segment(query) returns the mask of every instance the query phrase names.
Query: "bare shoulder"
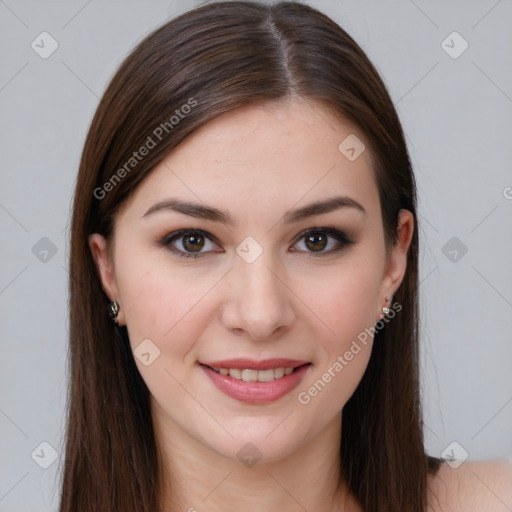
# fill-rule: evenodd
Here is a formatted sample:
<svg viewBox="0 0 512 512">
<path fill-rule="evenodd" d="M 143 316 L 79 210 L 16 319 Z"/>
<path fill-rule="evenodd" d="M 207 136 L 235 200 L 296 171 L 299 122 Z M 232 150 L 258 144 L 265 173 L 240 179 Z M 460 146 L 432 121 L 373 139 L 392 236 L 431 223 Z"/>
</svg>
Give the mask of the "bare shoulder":
<svg viewBox="0 0 512 512">
<path fill-rule="evenodd" d="M 460 465 L 456 470 L 449 465 L 444 462 L 435 476 L 430 477 L 428 501 L 428 512 L 510 512 L 512 508 L 512 463 L 510 459 L 496 459 L 498 460 L 475 461 L 467 461 Z"/>
</svg>

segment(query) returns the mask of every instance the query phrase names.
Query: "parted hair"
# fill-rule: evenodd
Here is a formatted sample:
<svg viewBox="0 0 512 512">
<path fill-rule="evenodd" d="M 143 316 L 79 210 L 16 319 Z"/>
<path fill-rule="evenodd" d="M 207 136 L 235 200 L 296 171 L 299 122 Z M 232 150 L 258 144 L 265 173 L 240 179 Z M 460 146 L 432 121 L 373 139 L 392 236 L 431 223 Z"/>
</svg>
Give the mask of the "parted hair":
<svg viewBox="0 0 512 512">
<path fill-rule="evenodd" d="M 108 303 L 88 245 L 88 235 L 95 233 L 111 236 L 116 211 L 154 167 L 195 130 L 221 114 L 241 106 L 295 96 L 322 102 L 359 128 L 368 142 L 378 189 L 387 251 L 396 243 L 398 213 L 403 207 L 414 214 L 414 231 L 407 258 L 406 274 L 393 299 L 403 308 L 376 336 L 368 367 L 357 388 L 342 410 L 340 472 L 366 512 L 427 512 L 427 475 L 436 473 L 442 460 L 426 455 L 424 444 L 419 372 L 418 263 L 418 229 L 415 180 L 401 124 L 385 84 L 363 50 L 335 21 L 310 6 L 293 2 L 266 3 L 242 1 L 208 3 L 172 19 L 144 38 L 125 58 L 103 94 L 86 137 L 76 183 L 72 215 L 69 260 L 69 383 L 66 408 L 65 456 L 61 470 L 60 512 L 161 512 L 163 487 L 162 464 L 151 419 L 149 391 L 136 367 L 125 328 L 113 325 L 105 309 Z M 157 144 L 134 166 L 125 167 L 135 150 L 143 146 L 150 136 Z M 174 124 L 168 122 L 175 112 L 192 100 L 196 103 Z"/>
</svg>

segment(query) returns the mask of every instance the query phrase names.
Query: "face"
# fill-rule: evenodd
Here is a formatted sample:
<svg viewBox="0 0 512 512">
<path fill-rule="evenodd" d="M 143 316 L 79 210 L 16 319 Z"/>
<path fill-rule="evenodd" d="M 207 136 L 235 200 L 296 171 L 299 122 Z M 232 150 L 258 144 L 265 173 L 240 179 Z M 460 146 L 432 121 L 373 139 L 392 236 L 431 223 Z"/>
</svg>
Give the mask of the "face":
<svg viewBox="0 0 512 512">
<path fill-rule="evenodd" d="M 240 108 L 214 119 L 185 140 L 141 183 L 116 216 L 110 257 L 106 241 L 98 234 L 90 236 L 90 244 L 106 293 L 120 304 L 119 324 L 126 325 L 138 368 L 151 393 L 153 416 L 161 431 L 178 432 L 203 448 L 235 460 L 240 449 L 250 441 L 262 455 L 262 462 L 282 459 L 318 436 L 341 418 L 339 414 L 363 377 L 374 341 L 368 333 L 380 317 L 386 296 L 392 296 L 403 278 L 413 225 L 411 212 L 401 210 L 399 240 L 390 257 L 386 257 L 379 198 L 368 149 L 350 161 L 337 146 L 352 133 L 364 142 L 365 136 L 320 103 L 295 100 Z M 306 206 L 335 199 L 328 208 Z M 193 203 L 201 209 L 178 204 Z"/>
</svg>

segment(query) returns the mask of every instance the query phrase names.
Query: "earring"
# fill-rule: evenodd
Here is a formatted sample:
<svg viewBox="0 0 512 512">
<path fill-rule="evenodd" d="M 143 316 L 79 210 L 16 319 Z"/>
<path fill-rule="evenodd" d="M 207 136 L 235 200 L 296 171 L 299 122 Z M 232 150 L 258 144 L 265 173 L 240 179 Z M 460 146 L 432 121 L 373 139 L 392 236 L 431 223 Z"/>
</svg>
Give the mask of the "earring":
<svg viewBox="0 0 512 512">
<path fill-rule="evenodd" d="M 107 306 L 107 310 L 113 322 L 117 324 L 117 318 L 119 311 L 119 304 L 115 300 Z"/>
<path fill-rule="evenodd" d="M 385 316 L 390 312 L 390 308 L 386 306 L 385 306 L 383 307 L 382 308 L 382 314 L 380 315 L 380 319 L 384 318 L 384 316 Z M 385 298 L 386 302 L 390 304 L 390 299 L 387 295 Z"/>
<path fill-rule="evenodd" d="M 383 312 L 386 316 L 390 311 L 390 309 L 388 307 L 384 306 L 382 309 Z M 388 296 L 386 296 L 385 299 L 387 303 L 390 303 L 390 300 Z"/>
</svg>

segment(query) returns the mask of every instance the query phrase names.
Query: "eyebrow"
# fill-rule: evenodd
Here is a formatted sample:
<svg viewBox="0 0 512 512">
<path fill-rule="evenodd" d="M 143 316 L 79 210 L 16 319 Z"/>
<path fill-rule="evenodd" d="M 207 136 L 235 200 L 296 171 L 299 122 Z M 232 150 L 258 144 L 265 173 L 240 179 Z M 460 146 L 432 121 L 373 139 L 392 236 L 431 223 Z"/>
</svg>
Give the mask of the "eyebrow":
<svg viewBox="0 0 512 512">
<path fill-rule="evenodd" d="M 191 202 L 187 202 L 172 198 L 161 201 L 150 207 L 142 217 L 143 218 L 162 211 L 173 211 L 193 217 L 219 222 L 230 226 L 234 226 L 235 222 L 229 213 L 207 205 Z M 287 223 L 297 222 L 312 216 L 329 213 L 338 209 L 345 208 L 354 208 L 367 215 L 365 208 L 356 200 L 346 196 L 339 196 L 332 198 L 316 202 L 287 212 L 284 216 L 283 221 Z"/>
</svg>

